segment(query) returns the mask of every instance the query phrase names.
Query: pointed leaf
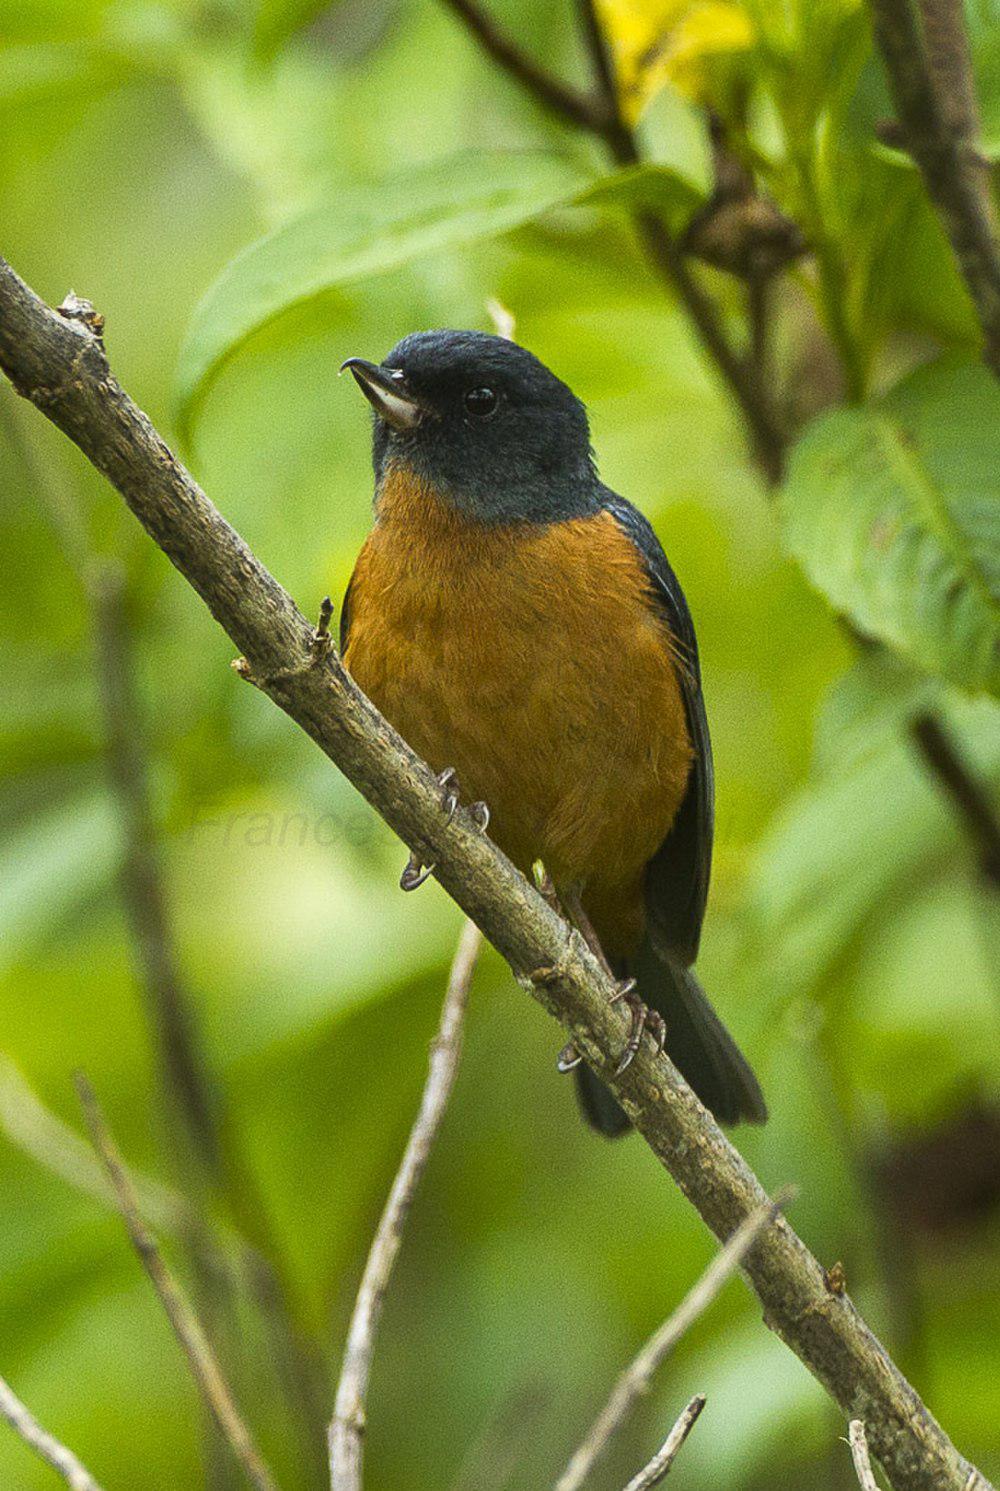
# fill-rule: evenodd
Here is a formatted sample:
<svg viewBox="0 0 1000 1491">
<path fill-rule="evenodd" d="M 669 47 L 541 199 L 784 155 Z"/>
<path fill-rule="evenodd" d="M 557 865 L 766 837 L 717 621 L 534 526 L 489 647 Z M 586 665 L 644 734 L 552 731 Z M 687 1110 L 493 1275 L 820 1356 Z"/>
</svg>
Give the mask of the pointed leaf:
<svg viewBox="0 0 1000 1491">
<path fill-rule="evenodd" d="M 815 420 L 795 447 L 782 500 L 785 541 L 818 589 L 862 631 L 886 643 L 916 665 L 973 691 L 1000 691 L 1000 386 L 981 364 L 946 359 L 913 373 L 877 407 L 838 410 Z"/>
</svg>

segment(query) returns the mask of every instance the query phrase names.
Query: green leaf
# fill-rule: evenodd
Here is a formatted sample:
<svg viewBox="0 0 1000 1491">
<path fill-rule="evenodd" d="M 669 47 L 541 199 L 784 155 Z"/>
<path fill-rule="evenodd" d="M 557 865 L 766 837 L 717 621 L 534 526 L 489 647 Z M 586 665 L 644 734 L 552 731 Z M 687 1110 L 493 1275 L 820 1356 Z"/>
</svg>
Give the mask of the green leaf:
<svg viewBox="0 0 1000 1491">
<path fill-rule="evenodd" d="M 863 632 L 880 639 L 919 667 L 973 691 L 1000 692 L 1000 499 L 996 479 L 1000 466 L 1000 386 L 982 365 L 946 358 L 907 377 L 879 406 L 833 411 L 814 422 L 795 447 L 781 503 L 785 541 L 817 588 Z"/>
<path fill-rule="evenodd" d="M 902 729 L 884 731 L 879 720 L 882 704 L 871 695 L 869 719 L 875 746 L 865 755 L 855 749 L 862 721 L 843 719 L 838 732 L 828 718 L 824 756 L 831 767 L 792 797 L 760 846 L 751 872 L 749 900 L 767 962 L 767 977 L 786 992 L 802 993 L 821 987 L 866 934 L 882 935 L 892 919 L 925 882 L 972 861 L 968 839 L 950 804 L 928 774 Z M 942 690 L 941 717 L 976 773 L 992 792 L 1000 780 L 1000 711 L 994 701 L 954 695 L 947 703 Z M 836 758 L 836 734 L 846 747 L 843 758 Z"/>
<path fill-rule="evenodd" d="M 673 223 L 694 209 L 700 199 L 694 186 L 669 169 L 653 166 L 630 168 L 599 179 L 577 163 L 547 152 L 468 152 L 405 173 L 379 185 L 342 192 L 246 248 L 225 269 L 197 306 L 180 354 L 177 380 L 181 423 L 189 430 L 195 409 L 216 374 L 253 334 L 287 311 L 350 282 L 398 268 L 421 256 L 440 252 L 509 231 L 558 206 L 615 204 L 648 206 L 665 213 Z"/>
<path fill-rule="evenodd" d="M 291 38 L 299 31 L 312 24 L 330 5 L 330 0 L 259 0 L 253 28 L 253 42 L 255 54 L 260 61 L 272 61 Z"/>
</svg>

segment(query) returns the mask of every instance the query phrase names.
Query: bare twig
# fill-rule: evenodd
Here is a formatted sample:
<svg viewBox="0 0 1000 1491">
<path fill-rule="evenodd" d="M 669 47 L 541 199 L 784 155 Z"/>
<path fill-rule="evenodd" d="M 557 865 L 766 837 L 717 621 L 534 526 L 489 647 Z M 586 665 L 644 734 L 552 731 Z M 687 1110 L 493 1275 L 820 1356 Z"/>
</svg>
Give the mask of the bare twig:
<svg viewBox="0 0 1000 1491">
<path fill-rule="evenodd" d="M 103 561 L 91 563 L 88 587 L 95 633 L 95 657 L 107 749 L 108 768 L 124 836 L 121 884 L 150 1021 L 155 1031 L 167 1101 L 172 1112 L 187 1133 L 193 1151 L 209 1172 L 218 1172 L 221 1164 L 214 1105 L 191 1011 L 191 1002 L 184 988 L 168 923 L 167 907 L 150 804 L 147 763 L 125 613 L 124 577 L 116 565 Z"/>
<path fill-rule="evenodd" d="M 37 492 L 42 499 L 85 598 L 90 614 L 108 774 L 123 838 L 120 885 L 141 988 L 157 1054 L 156 1069 L 177 1181 L 186 1190 L 193 1185 L 198 1203 L 204 1203 L 206 1186 L 218 1194 L 237 1229 L 244 1275 L 272 1341 L 274 1361 L 298 1420 L 303 1452 L 317 1478 L 325 1472 L 322 1437 L 325 1412 L 320 1385 L 326 1376 L 317 1346 L 297 1325 L 291 1294 L 265 1206 L 227 1120 L 223 1103 L 211 1087 L 197 1027 L 194 998 L 181 969 L 173 932 L 150 793 L 148 751 L 125 604 L 125 576 L 119 564 L 95 552 L 66 482 L 53 475 L 11 409 L 0 408 L 0 417 Z M 198 1281 L 199 1306 L 205 1314 L 222 1315 L 232 1333 L 231 1274 L 214 1259 L 208 1230 L 185 1200 L 189 1224 L 183 1234 Z M 89 327 L 97 314 L 89 303 L 71 294 L 59 311 Z M 317 647 L 327 640 L 332 603 L 326 601 L 317 630 Z"/>
<path fill-rule="evenodd" d="M 0 1377 L 0 1414 L 28 1447 L 59 1473 L 72 1491 L 101 1491 L 101 1487 L 74 1453 L 43 1429 L 28 1409 L 15 1394 L 4 1379 Z"/>
<path fill-rule="evenodd" d="M 705 1406 L 706 1400 L 704 1395 L 698 1394 L 692 1398 L 678 1418 L 660 1451 L 628 1484 L 624 1491 L 650 1491 L 666 1477 L 680 1449 Z"/>
<path fill-rule="evenodd" d="M 976 850 L 982 874 L 994 889 L 1000 890 L 1000 816 L 983 782 L 979 780 L 938 717 L 930 713 L 922 713 L 911 722 L 911 735 L 924 761 L 948 797 Z"/>
<path fill-rule="evenodd" d="M 47 1108 L 10 1058 L 0 1052 L 0 1131 L 10 1142 L 40 1165 L 79 1191 L 115 1209 L 115 1197 L 107 1179 L 91 1148 L 77 1132 Z M 132 1175 L 142 1213 L 154 1226 L 185 1233 L 195 1226 L 195 1219 L 189 1206 L 179 1195 L 147 1177 Z"/>
<path fill-rule="evenodd" d="M 420 1106 L 371 1246 L 352 1315 L 329 1435 L 331 1491 L 360 1491 L 362 1484 L 363 1440 L 366 1426 L 366 1396 L 377 1329 L 391 1274 L 401 1246 L 406 1221 L 450 1096 L 460 1059 L 462 1025 L 471 981 L 482 938 L 471 920 L 463 928 L 450 973 L 438 1031 L 431 1048 L 428 1072 Z"/>
<path fill-rule="evenodd" d="M 783 470 L 786 433 L 771 402 L 769 390 L 757 377 L 754 366 L 731 345 L 719 310 L 692 272 L 679 243 L 653 211 L 639 210 L 633 218 L 650 263 L 680 299 L 703 345 L 736 400 L 746 422 L 758 461 L 769 482 L 777 483 Z M 442 0 L 466 25 L 490 57 L 541 103 L 602 142 L 616 162 L 624 166 L 640 163 L 641 154 L 636 136 L 622 115 L 613 69 L 600 23 L 589 0 L 579 0 L 585 39 L 600 97 L 596 104 L 575 94 L 575 105 L 562 96 L 563 86 L 546 73 L 540 73 L 508 39 L 500 36 L 490 16 L 473 0 Z"/>
<path fill-rule="evenodd" d="M 870 1459 L 864 1422 L 856 1418 L 849 1423 L 849 1444 L 861 1491 L 878 1491 Z"/>
<path fill-rule="evenodd" d="M 585 94 L 565 84 L 537 63 L 503 32 L 485 9 L 473 0 L 443 0 L 444 5 L 455 14 L 493 60 L 520 83 L 549 112 L 579 127 L 598 132 L 605 127 L 606 121 L 599 103 Z"/>
<path fill-rule="evenodd" d="M 628 1020 L 611 1001 L 613 987 L 585 946 L 534 888 L 519 875 L 464 808 L 447 822 L 438 781 L 358 689 L 333 650 L 317 665 L 312 654 L 313 626 L 212 504 L 114 378 L 102 347 L 86 328 L 54 314 L 0 258 L 0 363 L 17 388 L 67 434 L 122 494 L 135 516 L 210 607 L 268 696 L 305 730 L 409 846 L 435 865 L 437 880 L 505 957 L 530 994 L 563 1024 L 566 1035 L 615 1096 L 649 1146 L 720 1240 L 769 1201 L 760 1183 L 669 1060 L 645 1044 L 625 1073 L 616 1073 Z M 764 1307 L 766 1321 L 798 1355 L 851 1418 L 862 1401 L 872 1449 L 896 1491 L 966 1491 L 971 1469 L 844 1294 L 829 1292 L 823 1267 L 781 1218 L 746 1256 L 745 1269 Z"/>
<path fill-rule="evenodd" d="M 77 1073 L 76 1084 L 93 1143 L 113 1187 L 130 1240 L 153 1285 L 186 1356 L 195 1382 L 234 1456 L 257 1491 L 276 1491 L 274 1482 L 237 1407 L 210 1344 L 183 1291 L 174 1278 L 143 1219 L 135 1189 L 91 1087 L 83 1073 Z"/>
<path fill-rule="evenodd" d="M 645 1394 L 656 1371 L 687 1330 L 713 1302 L 727 1281 L 740 1266 L 760 1235 L 777 1217 L 792 1195 L 789 1189 L 746 1219 L 735 1231 L 676 1309 L 649 1339 L 619 1378 L 608 1400 L 570 1460 L 554 1491 L 578 1491 L 615 1434 L 633 1410 L 638 1399 Z"/>
<path fill-rule="evenodd" d="M 989 181 L 979 159 L 974 136 L 976 115 L 967 44 L 956 40 L 964 24 L 960 0 L 921 0 L 924 25 L 920 24 L 914 0 L 869 0 L 878 46 L 882 54 L 905 146 L 919 166 L 929 195 L 940 216 L 975 307 L 984 338 L 984 358 L 1000 377 L 1000 249 Z"/>
</svg>

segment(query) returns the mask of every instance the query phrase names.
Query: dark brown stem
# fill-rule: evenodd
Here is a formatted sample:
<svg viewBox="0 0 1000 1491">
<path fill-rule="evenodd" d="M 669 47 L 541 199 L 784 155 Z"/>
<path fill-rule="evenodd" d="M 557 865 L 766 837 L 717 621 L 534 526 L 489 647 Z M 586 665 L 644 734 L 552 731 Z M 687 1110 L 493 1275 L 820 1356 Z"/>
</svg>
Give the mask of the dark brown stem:
<svg viewBox="0 0 1000 1491">
<path fill-rule="evenodd" d="M 598 133 L 606 129 L 607 121 L 599 102 L 565 84 L 537 63 L 503 32 L 486 10 L 472 0 L 442 0 L 443 4 L 455 14 L 491 58 L 522 85 L 547 111 L 578 127 Z"/>
<path fill-rule="evenodd" d="M 771 485 L 781 480 L 787 436 L 765 386 L 757 379 L 753 366 L 732 347 L 716 305 L 693 274 L 678 242 L 655 213 L 642 209 L 633 218 L 651 265 L 680 299 L 706 351 L 735 398 L 748 427 L 756 459 Z M 599 94 L 599 104 L 566 90 L 548 74 L 538 70 L 516 46 L 498 32 L 489 15 L 473 0 L 442 0 L 466 24 L 490 57 L 552 111 L 601 140 L 618 165 L 636 165 L 642 160 L 636 135 L 622 116 L 612 65 L 601 27 L 590 0 L 579 0 L 585 40 Z"/>
<path fill-rule="evenodd" d="M 922 27 L 913 0 L 869 0 L 877 42 L 884 62 L 905 146 L 919 167 L 929 195 L 941 219 L 976 310 L 984 339 L 984 358 L 992 370 L 1000 377 L 1000 251 L 990 184 L 977 149 L 974 92 L 960 0 L 921 0 Z"/>
<path fill-rule="evenodd" d="M 711 1229 L 723 1240 L 768 1201 L 764 1188 L 667 1058 L 645 1043 L 625 1072 L 616 1071 L 629 1021 L 612 999 L 615 989 L 585 946 L 481 831 L 473 815 L 461 808 L 450 823 L 442 812 L 439 782 L 353 683 L 332 648 L 317 658 L 312 627 L 234 529 L 225 521 L 113 376 L 102 346 L 90 330 L 51 311 L 0 258 L 0 364 L 17 388 L 65 432 L 119 491 L 140 523 L 202 598 L 243 654 L 240 670 L 302 727 L 425 863 L 435 863 L 438 881 L 504 956 L 523 985 L 562 1024 L 577 1048 Z M 849 1418 L 863 1418 L 870 1444 L 894 1491 L 967 1491 L 973 1471 L 860 1317 L 846 1293 L 831 1289 L 824 1269 L 782 1217 L 764 1231 L 745 1258 L 745 1270 L 762 1303 L 765 1320 L 809 1368 Z"/>
<path fill-rule="evenodd" d="M 975 848 L 983 878 L 996 890 L 1000 890 L 1000 812 L 972 767 L 964 760 L 958 747 L 936 715 L 924 712 L 911 723 L 911 734 L 923 760 L 949 799 Z"/>
<path fill-rule="evenodd" d="M 140 984 L 146 996 L 148 1014 L 157 1038 L 170 1108 L 175 1119 L 185 1126 L 192 1146 L 209 1172 L 218 1171 L 220 1160 L 214 1103 L 191 1012 L 174 953 L 150 807 L 149 786 L 132 657 L 127 641 L 129 625 L 125 612 L 123 576 L 115 566 L 105 562 L 94 566 L 89 590 L 93 609 L 97 674 L 107 746 L 107 762 L 125 843 L 121 871 L 122 892 L 141 972 Z"/>
</svg>

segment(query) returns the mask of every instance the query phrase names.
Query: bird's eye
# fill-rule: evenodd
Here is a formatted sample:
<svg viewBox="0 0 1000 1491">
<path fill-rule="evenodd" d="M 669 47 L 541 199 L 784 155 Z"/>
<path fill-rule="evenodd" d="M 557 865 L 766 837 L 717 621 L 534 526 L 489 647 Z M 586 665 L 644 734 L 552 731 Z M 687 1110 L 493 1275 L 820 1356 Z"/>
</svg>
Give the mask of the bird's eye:
<svg viewBox="0 0 1000 1491">
<path fill-rule="evenodd" d="M 467 412 L 472 415 L 480 418 L 490 416 L 498 406 L 498 396 L 493 389 L 486 387 L 478 387 L 470 390 L 464 395 L 464 405 Z"/>
</svg>

